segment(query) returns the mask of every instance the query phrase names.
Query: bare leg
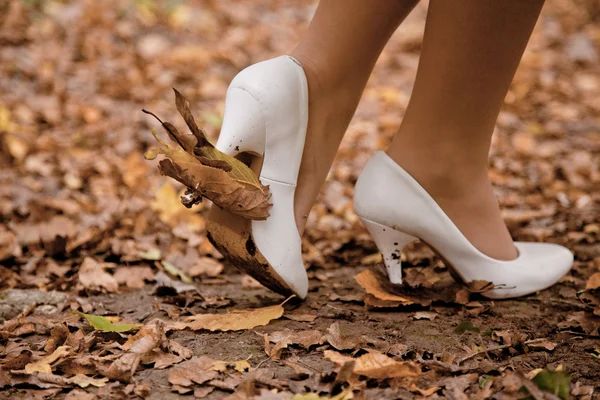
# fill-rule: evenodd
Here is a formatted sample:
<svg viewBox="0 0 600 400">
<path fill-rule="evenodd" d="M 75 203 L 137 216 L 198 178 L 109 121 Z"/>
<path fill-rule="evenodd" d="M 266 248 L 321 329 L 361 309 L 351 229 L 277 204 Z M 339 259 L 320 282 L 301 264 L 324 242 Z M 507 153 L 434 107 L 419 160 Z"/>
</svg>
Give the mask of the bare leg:
<svg viewBox="0 0 600 400">
<path fill-rule="evenodd" d="M 309 117 L 308 130 L 295 199 L 296 220 L 300 233 L 304 230 L 306 219 L 330 168 L 344 133 L 355 111 L 361 95 L 378 57 L 391 35 L 418 2 L 417 0 L 379 0 L 375 1 L 355 0 L 321 0 L 306 35 L 291 54 L 302 64 L 307 75 L 309 90 Z"/>
<path fill-rule="evenodd" d="M 458 1 L 432 0 L 429 7 L 422 51 L 413 93 L 400 129 L 388 150 L 388 154 L 418 181 L 432 196 L 462 232 L 480 251 L 494 258 L 508 260 L 515 258 L 517 253 L 502 218 L 487 173 L 488 153 L 495 122 L 514 74 L 543 4 L 543 0 L 464 0 Z"/>
</svg>

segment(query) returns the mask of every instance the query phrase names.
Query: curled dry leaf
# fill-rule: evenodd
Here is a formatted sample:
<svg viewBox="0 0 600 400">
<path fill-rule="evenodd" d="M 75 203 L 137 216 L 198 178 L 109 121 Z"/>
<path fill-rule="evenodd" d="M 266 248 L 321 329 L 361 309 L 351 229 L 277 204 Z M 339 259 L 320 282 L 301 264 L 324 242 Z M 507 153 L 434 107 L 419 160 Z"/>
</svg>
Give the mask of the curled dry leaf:
<svg viewBox="0 0 600 400">
<path fill-rule="evenodd" d="M 193 135 L 180 133 L 172 124 L 162 121 L 151 112 L 143 111 L 156 117 L 167 132 L 171 140 L 177 144 L 179 148 L 172 148 L 160 140 L 153 131 L 154 136 L 160 145 L 158 149 L 146 153 L 146 159 L 154 159 L 159 153 L 167 157 L 159 162 L 159 169 L 161 173 L 178 181 L 188 188 L 186 196 L 182 197 L 182 203 L 189 207 L 194 204 L 199 203 L 203 197 L 207 198 L 219 207 L 227 211 L 246 219 L 263 220 L 268 217 L 271 204 L 269 203 L 270 195 L 269 188 L 261 184 L 258 178 L 250 168 L 235 158 L 219 151 L 208 140 L 204 131 L 197 126 L 189 108 L 189 102 L 174 88 L 177 108 Z"/>
<path fill-rule="evenodd" d="M 79 282 L 84 288 L 98 290 L 104 289 L 108 292 L 116 292 L 118 288 L 118 284 L 114 277 L 105 270 L 105 266 L 90 257 L 86 257 L 81 265 L 78 276 Z"/>
<path fill-rule="evenodd" d="M 32 374 L 38 372 L 49 374 L 52 374 L 52 369 L 51 364 L 62 358 L 67 356 L 71 354 L 71 347 L 67 346 L 60 346 L 51 354 L 41 359 L 36 362 L 30 363 L 25 366 L 25 373 Z"/>
<path fill-rule="evenodd" d="M 351 335 L 346 331 L 348 327 L 347 325 L 342 325 L 338 322 L 335 322 L 328 328 L 326 338 L 327 342 L 333 347 L 338 350 L 345 350 L 354 349 L 367 342 L 369 340 L 363 336 Z"/>
<path fill-rule="evenodd" d="M 113 277 L 120 284 L 125 284 L 127 287 L 137 289 L 144 288 L 146 281 L 153 281 L 155 275 L 151 268 L 147 266 L 137 266 L 131 267 L 119 267 L 116 271 Z"/>
<path fill-rule="evenodd" d="M 404 297 L 388 292 L 373 270 L 367 269 L 356 275 L 355 279 L 360 286 L 364 288 L 367 293 L 380 300 L 399 303 L 399 305 L 409 305 L 414 303 L 412 301 Z"/>
<path fill-rule="evenodd" d="M 353 358 L 331 350 L 326 350 L 324 353 L 325 358 L 333 362 L 339 366 L 341 366 L 348 362 L 355 362 L 353 372 L 358 375 L 362 375 L 371 378 L 379 379 L 408 377 L 418 377 L 421 373 L 420 367 L 409 361 L 397 361 L 382 353 L 373 351 L 365 354 L 357 358 Z"/>
<path fill-rule="evenodd" d="M 483 280 L 473 280 L 475 281 L 468 282 L 467 285 L 468 290 L 473 293 L 483 293 L 491 290 L 494 289 L 495 285 L 491 282 Z"/>
<path fill-rule="evenodd" d="M 535 350 L 543 350 L 552 351 L 556 348 L 557 344 L 549 341 L 548 339 L 536 339 L 538 340 L 533 340 L 527 341 L 527 346 Z"/>
<path fill-rule="evenodd" d="M 245 372 L 249 370 L 251 366 L 247 360 L 231 361 L 222 361 L 216 360 L 218 361 L 214 361 L 210 369 L 220 372 L 226 372 L 228 367 L 232 367 L 234 369 L 239 372 Z"/>
<path fill-rule="evenodd" d="M 174 322 L 167 325 L 168 329 L 174 329 L 179 330 L 188 328 L 194 330 L 225 331 L 234 331 L 251 329 L 260 326 L 266 325 L 272 320 L 280 318 L 284 314 L 283 303 L 278 305 L 261 308 L 244 310 L 236 310 L 229 313 L 221 314 L 202 314 L 189 317 L 184 321 L 180 322 Z"/>
<path fill-rule="evenodd" d="M 219 372 L 210 368 L 214 365 L 214 360 L 208 357 L 202 356 L 200 357 L 195 357 L 176 366 L 169 370 L 168 376 L 168 380 L 172 385 L 176 385 L 186 387 L 190 386 L 194 383 L 201 384 L 210 380 L 218 376 Z"/>
<path fill-rule="evenodd" d="M 158 320 L 143 327 L 133 336 L 128 339 L 126 343 L 121 346 L 126 352 L 111 364 L 103 373 L 106 377 L 122 380 L 127 380 L 134 375 L 142 358 L 161 345 L 166 339 L 163 324 Z"/>
<path fill-rule="evenodd" d="M 282 351 L 290 345 L 299 345 L 308 350 L 311 346 L 324 343 L 325 339 L 322 333 L 317 330 L 312 330 L 294 331 L 287 329 L 287 330 L 271 332 L 265 336 L 266 347 L 266 351 L 269 356 L 275 359 L 279 359 Z M 267 342 L 274 343 L 274 347 L 267 346 Z"/>
</svg>

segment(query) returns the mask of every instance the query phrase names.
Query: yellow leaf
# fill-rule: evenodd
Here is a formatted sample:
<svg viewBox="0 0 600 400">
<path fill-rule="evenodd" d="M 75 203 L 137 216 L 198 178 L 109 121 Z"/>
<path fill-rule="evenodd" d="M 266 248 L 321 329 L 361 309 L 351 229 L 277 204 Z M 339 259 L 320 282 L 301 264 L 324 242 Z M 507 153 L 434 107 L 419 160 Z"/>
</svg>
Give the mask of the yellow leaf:
<svg viewBox="0 0 600 400">
<path fill-rule="evenodd" d="M 179 330 L 188 328 L 194 330 L 225 331 L 235 331 L 251 329 L 260 326 L 266 325 L 272 320 L 280 318 L 284 314 L 283 303 L 278 305 L 256 309 L 238 310 L 223 314 L 202 314 L 189 317 L 184 321 L 171 323 L 167 328 Z"/>
<path fill-rule="evenodd" d="M 52 374 L 52 369 L 50 365 L 61 358 L 66 356 L 70 354 L 72 349 L 70 346 L 59 346 L 53 353 L 49 355 L 44 357 L 36 362 L 28 363 L 25 367 L 25 373 L 31 374 L 37 372 Z"/>
<path fill-rule="evenodd" d="M 402 303 L 404 305 L 409 305 L 414 303 L 412 301 L 404 297 L 391 293 L 384 288 L 372 270 L 368 269 L 363 271 L 355 276 L 355 279 L 360 286 L 364 288 L 367 293 L 372 295 L 378 299 L 388 301 L 394 301 Z"/>
<path fill-rule="evenodd" d="M 204 227 L 204 219 L 194 210 L 183 207 L 178 194 L 174 187 L 170 183 L 166 183 L 155 193 L 155 197 L 151 204 L 151 208 L 159 213 L 159 219 L 166 224 L 172 227 L 176 226 L 183 222 L 184 223 L 193 226 Z"/>
</svg>

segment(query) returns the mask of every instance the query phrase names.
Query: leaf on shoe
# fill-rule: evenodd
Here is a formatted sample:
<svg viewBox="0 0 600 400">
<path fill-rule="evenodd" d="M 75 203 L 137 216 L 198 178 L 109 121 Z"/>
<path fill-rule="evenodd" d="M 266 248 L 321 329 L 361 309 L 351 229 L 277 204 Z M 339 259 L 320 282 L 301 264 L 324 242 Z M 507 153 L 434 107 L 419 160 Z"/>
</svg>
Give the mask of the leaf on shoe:
<svg viewBox="0 0 600 400">
<path fill-rule="evenodd" d="M 483 280 L 473 280 L 475 281 L 468 282 L 467 285 L 469 291 L 473 293 L 483 293 L 494 289 L 495 287 L 494 283 L 492 282 L 487 281 Z"/>
<path fill-rule="evenodd" d="M 151 132 L 159 144 L 159 148 L 150 150 L 144 155 L 147 160 L 154 160 L 159 153 L 167 157 L 159 162 L 159 169 L 161 173 L 174 179 L 186 186 L 188 190 L 181 200 L 187 208 L 198 203 L 205 197 L 224 210 L 246 219 L 255 220 L 264 220 L 269 216 L 270 204 L 270 194 L 268 186 L 263 186 L 255 173 L 247 166 L 237 159 L 216 149 L 208 139 L 205 132 L 197 125 L 189 107 L 189 102 L 174 88 L 177 109 L 185 121 L 192 134 L 182 134 L 170 123 L 164 122 L 151 112 L 143 110 L 157 119 L 166 131 L 169 137 L 179 147 L 173 148 L 159 139 L 155 131 Z"/>
</svg>

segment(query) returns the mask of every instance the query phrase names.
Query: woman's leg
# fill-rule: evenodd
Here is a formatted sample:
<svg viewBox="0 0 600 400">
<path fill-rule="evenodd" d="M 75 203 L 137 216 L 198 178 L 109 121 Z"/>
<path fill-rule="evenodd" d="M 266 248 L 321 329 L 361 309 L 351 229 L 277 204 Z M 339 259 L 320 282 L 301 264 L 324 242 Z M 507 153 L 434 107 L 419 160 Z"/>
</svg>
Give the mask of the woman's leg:
<svg viewBox="0 0 600 400">
<path fill-rule="evenodd" d="M 480 251 L 494 258 L 509 260 L 515 258 L 517 253 L 503 220 L 487 174 L 489 145 L 498 113 L 543 4 L 543 0 L 464 0 L 458 1 L 430 0 L 423 45 L 414 90 L 401 126 L 387 153 L 418 181 L 432 196 L 463 233 Z"/>
<path fill-rule="evenodd" d="M 330 168 L 344 133 L 355 111 L 364 88 L 378 57 L 389 38 L 398 26 L 410 12 L 418 1 L 414 0 L 321 0 L 306 35 L 291 54 L 303 65 L 307 76 L 309 89 L 309 122 L 304 152 L 296 192 L 295 202 L 296 220 L 300 233 L 304 230 L 306 219 Z"/>
</svg>

